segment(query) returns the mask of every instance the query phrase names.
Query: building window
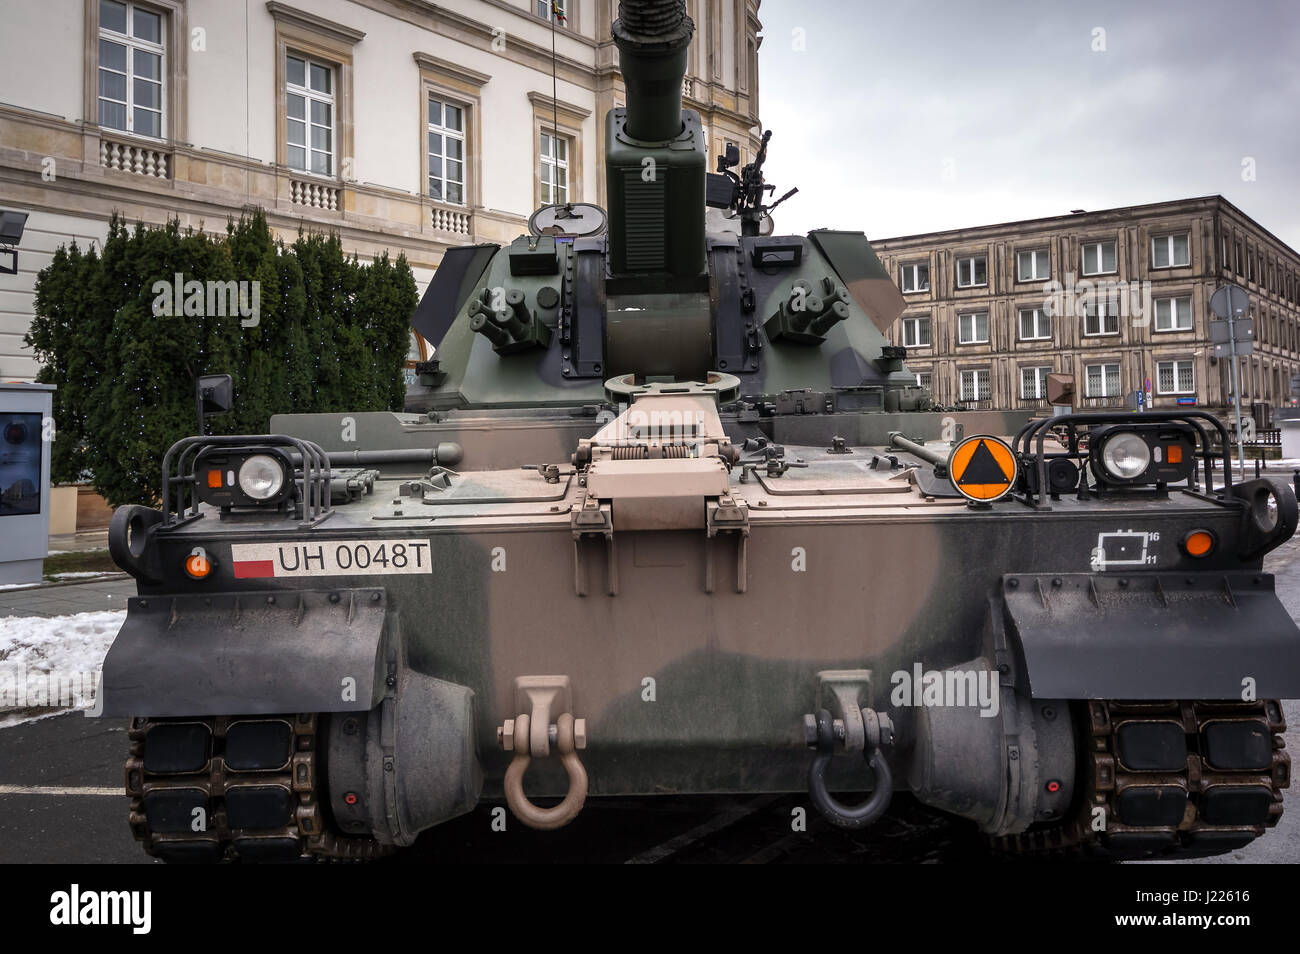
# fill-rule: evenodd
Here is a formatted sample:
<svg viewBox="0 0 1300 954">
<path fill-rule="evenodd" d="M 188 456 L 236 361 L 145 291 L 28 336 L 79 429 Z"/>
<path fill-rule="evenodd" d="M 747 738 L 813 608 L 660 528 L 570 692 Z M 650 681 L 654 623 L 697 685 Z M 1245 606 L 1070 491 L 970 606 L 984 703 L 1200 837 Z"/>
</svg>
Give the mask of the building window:
<svg viewBox="0 0 1300 954">
<path fill-rule="evenodd" d="M 558 25 L 567 27 L 567 18 L 568 0 L 534 0 L 535 15 L 542 19 L 547 20 L 555 19 Z"/>
<path fill-rule="evenodd" d="M 914 318 L 904 318 L 903 323 L 903 343 L 905 347 L 929 347 L 931 343 L 931 319 L 927 317 L 916 317 Z"/>
<path fill-rule="evenodd" d="M 985 256 L 970 256 L 957 259 L 957 287 L 962 288 L 983 286 L 987 285 L 987 261 Z"/>
<path fill-rule="evenodd" d="M 1246 256 L 1247 262 L 1247 280 L 1254 282 L 1256 279 L 1255 264 L 1256 259 L 1255 255 L 1251 254 L 1248 251 Z"/>
<path fill-rule="evenodd" d="M 1243 275 L 1242 266 L 1243 254 L 1241 240 L 1234 241 L 1234 252 L 1235 256 L 1233 269 L 1237 275 Z"/>
<path fill-rule="evenodd" d="M 446 102 L 431 95 L 428 100 L 428 122 L 427 137 L 428 159 L 428 188 L 430 198 L 456 204 L 465 204 L 465 111 L 463 107 Z"/>
<path fill-rule="evenodd" d="M 916 377 L 917 385 L 922 388 L 928 391 L 932 391 L 932 372 L 917 372 Z"/>
<path fill-rule="evenodd" d="M 1155 309 L 1155 331 L 1190 331 L 1192 327 L 1191 296 L 1166 298 L 1156 299 L 1154 303 Z"/>
<path fill-rule="evenodd" d="M 1085 321 L 1084 332 L 1085 336 L 1114 335 L 1119 333 L 1118 323 L 1119 311 L 1118 303 L 1115 299 L 1103 298 L 1099 300 L 1095 299 L 1088 302 L 1085 309 Z"/>
<path fill-rule="evenodd" d="M 1194 369 L 1192 360 L 1157 361 L 1157 386 L 1159 394 L 1185 394 L 1194 393 Z"/>
<path fill-rule="evenodd" d="M 929 291 L 929 264 L 902 265 L 902 279 L 901 286 L 903 292 L 908 293 Z"/>
<path fill-rule="evenodd" d="M 1028 400 L 1042 400 L 1046 398 L 1046 376 L 1052 372 L 1052 366 L 1021 367 L 1021 398 Z"/>
<path fill-rule="evenodd" d="M 1116 243 L 1112 241 L 1084 244 L 1083 250 L 1082 272 L 1086 275 L 1106 274 L 1116 272 Z"/>
<path fill-rule="evenodd" d="M 98 77 L 98 121 L 101 126 L 158 138 L 164 137 L 164 59 L 163 14 L 132 4 L 100 0 L 100 17 Z"/>
<path fill-rule="evenodd" d="M 1155 237 L 1152 241 L 1152 268 L 1165 268 L 1186 266 L 1190 265 L 1189 233 L 1171 235 Z"/>
<path fill-rule="evenodd" d="M 292 53 L 286 56 L 286 136 L 288 165 L 294 169 L 327 176 L 334 175 L 335 103 L 334 67 L 321 61 Z"/>
<path fill-rule="evenodd" d="M 1092 398 L 1118 397 L 1120 393 L 1120 367 L 1118 363 L 1086 365 L 1086 396 Z"/>
<path fill-rule="evenodd" d="M 968 401 L 987 400 L 991 398 L 990 379 L 990 372 L 986 369 L 960 371 L 960 400 L 964 402 Z"/>
<path fill-rule="evenodd" d="M 962 315 L 958 316 L 959 326 L 959 343 L 968 344 L 987 343 L 989 339 L 988 312 L 981 312 Z"/>
<path fill-rule="evenodd" d="M 1019 334 L 1022 341 L 1051 339 L 1051 325 L 1050 316 L 1043 308 L 1019 309 Z"/>
<path fill-rule="evenodd" d="M 1017 253 L 1017 281 L 1046 280 L 1050 275 L 1049 252 L 1046 248 L 1037 250 L 1023 251 Z"/>
<path fill-rule="evenodd" d="M 563 204 L 568 202 L 569 164 L 569 155 L 568 140 L 562 136 L 557 137 L 548 132 L 542 132 L 541 136 L 540 179 L 542 204 Z"/>
</svg>

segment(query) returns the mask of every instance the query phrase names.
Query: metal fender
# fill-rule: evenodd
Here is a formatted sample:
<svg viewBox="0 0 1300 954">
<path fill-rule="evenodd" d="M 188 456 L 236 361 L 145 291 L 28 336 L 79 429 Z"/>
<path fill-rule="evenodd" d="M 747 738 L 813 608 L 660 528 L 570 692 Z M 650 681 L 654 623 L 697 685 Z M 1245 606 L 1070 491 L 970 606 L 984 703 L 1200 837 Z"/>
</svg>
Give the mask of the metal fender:
<svg viewBox="0 0 1300 954">
<path fill-rule="evenodd" d="M 101 689 L 103 716 L 122 717 L 370 711 L 384 694 L 383 647 L 388 598 L 382 588 L 276 591 L 203 596 L 132 597 L 128 602 L 127 617 L 104 661 Z"/>
</svg>

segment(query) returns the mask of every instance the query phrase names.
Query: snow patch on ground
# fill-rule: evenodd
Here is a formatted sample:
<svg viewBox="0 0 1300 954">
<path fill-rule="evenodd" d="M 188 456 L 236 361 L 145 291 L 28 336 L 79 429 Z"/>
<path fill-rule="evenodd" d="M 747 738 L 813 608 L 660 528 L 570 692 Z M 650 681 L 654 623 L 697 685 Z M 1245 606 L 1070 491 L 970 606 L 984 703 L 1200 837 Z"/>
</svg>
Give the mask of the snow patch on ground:
<svg viewBox="0 0 1300 954">
<path fill-rule="evenodd" d="M 0 617 L 0 728 L 22 723 L 60 711 L 57 707 L 13 707 L 15 699 L 4 695 L 15 693 L 19 678 L 28 688 L 40 674 L 51 673 L 62 676 L 100 673 L 105 655 L 127 615 L 125 610 L 52 617 Z"/>
</svg>

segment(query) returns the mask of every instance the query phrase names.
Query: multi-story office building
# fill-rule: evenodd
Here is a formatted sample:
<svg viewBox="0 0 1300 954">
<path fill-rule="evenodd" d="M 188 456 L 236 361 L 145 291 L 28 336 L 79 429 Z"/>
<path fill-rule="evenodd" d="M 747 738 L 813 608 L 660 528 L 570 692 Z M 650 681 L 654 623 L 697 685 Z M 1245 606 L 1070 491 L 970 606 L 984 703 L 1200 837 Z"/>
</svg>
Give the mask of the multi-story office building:
<svg viewBox="0 0 1300 954">
<path fill-rule="evenodd" d="M 29 213 L 16 275 L 0 275 L 0 379 L 32 379 L 38 366 L 21 342 L 31 320 L 34 278 L 59 245 L 75 239 L 84 247 L 102 240 L 111 213 L 154 225 L 178 217 L 182 226 L 216 232 L 248 205 L 265 208 L 274 231 L 290 240 L 302 228 L 335 232 L 363 260 L 382 250 L 406 255 L 422 288 L 449 245 L 509 241 L 526 229 L 527 218 L 541 203 L 575 201 L 603 203 L 604 114 L 625 99 L 611 32 L 618 0 L 376 0 L 251 0 L 8 0 L 0 33 L 0 208 Z M 734 141 L 746 162 L 757 148 L 759 0 L 686 0 L 697 27 L 684 86 L 685 105 L 700 111 L 712 153 Z"/>
<path fill-rule="evenodd" d="M 1043 407 L 1048 372 L 1074 373 L 1080 408 L 1121 406 L 1132 392 L 1149 390 L 1154 408 L 1193 404 L 1222 412 L 1230 405 L 1229 358 L 1216 358 L 1210 332 L 1210 298 L 1217 287 L 1231 281 L 1247 288 L 1256 332 L 1253 355 L 1239 359 L 1243 410 L 1261 402 L 1273 408 L 1290 403 L 1290 379 L 1300 368 L 1300 255 L 1220 195 L 872 241 L 903 292 L 908 308 L 893 330 L 895 343 L 907 347 L 909 366 L 940 403 L 1002 408 Z"/>
</svg>

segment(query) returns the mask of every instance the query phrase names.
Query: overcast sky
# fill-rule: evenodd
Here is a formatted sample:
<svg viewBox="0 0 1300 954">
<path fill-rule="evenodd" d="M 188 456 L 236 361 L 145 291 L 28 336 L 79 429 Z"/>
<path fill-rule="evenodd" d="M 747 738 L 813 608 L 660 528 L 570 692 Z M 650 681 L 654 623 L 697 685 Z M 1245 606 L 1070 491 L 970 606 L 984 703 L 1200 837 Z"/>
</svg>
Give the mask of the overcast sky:
<svg viewBox="0 0 1300 954">
<path fill-rule="evenodd" d="M 859 229 L 878 238 L 1220 193 L 1296 250 L 1300 250 L 1300 3 L 1295 0 L 1235 0 L 1028 2 L 766 0 L 761 7 L 760 89 L 762 122 L 773 131 L 766 170 L 778 196 L 794 185 L 801 191 L 775 212 L 779 233 L 800 233 L 818 227 Z M 1254 181 L 1243 180 L 1243 162 L 1252 158 Z"/>
</svg>

